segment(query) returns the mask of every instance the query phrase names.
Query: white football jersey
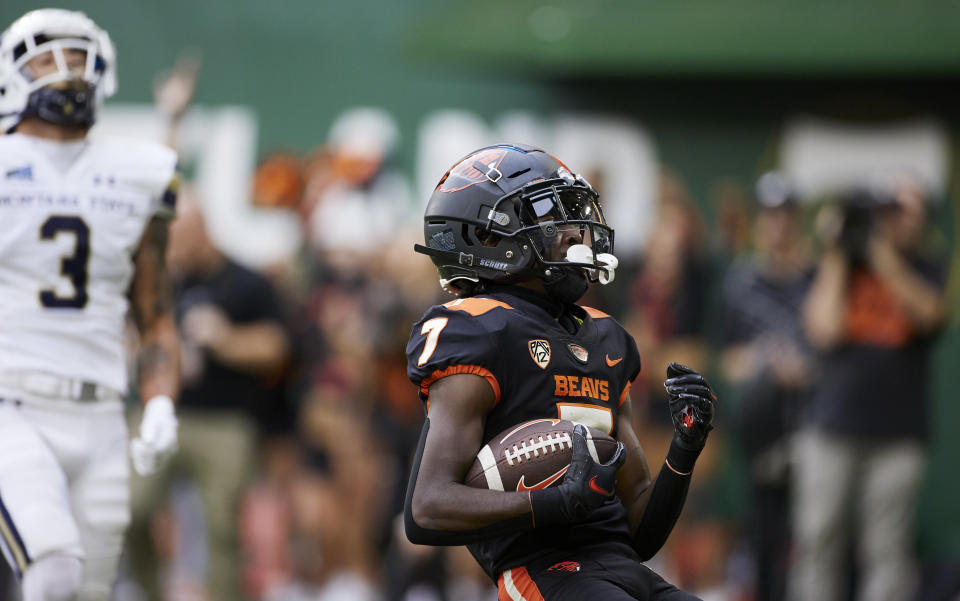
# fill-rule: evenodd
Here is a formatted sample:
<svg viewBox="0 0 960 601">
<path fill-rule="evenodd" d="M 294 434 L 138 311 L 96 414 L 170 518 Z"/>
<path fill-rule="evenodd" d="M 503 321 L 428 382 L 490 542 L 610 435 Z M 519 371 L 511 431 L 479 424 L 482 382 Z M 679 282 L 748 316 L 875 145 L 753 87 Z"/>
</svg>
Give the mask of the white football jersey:
<svg viewBox="0 0 960 601">
<path fill-rule="evenodd" d="M 36 370 L 99 383 L 122 392 L 127 390 L 127 373 L 124 352 L 124 323 L 128 305 L 127 294 L 134 270 L 133 256 L 148 223 L 154 216 L 173 217 L 176 182 L 176 155 L 173 150 L 155 143 L 133 140 L 89 140 L 64 144 L 13 133 L 0 138 L 0 370 Z"/>
</svg>

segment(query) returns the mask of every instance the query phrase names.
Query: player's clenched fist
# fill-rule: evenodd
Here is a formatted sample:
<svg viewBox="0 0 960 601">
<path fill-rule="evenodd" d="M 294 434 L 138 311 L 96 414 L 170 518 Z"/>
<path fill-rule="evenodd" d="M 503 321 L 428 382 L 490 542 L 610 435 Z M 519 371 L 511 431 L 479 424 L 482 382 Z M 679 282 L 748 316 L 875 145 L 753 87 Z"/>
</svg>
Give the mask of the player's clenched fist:
<svg viewBox="0 0 960 601">
<path fill-rule="evenodd" d="M 585 439 L 586 427 L 577 423 L 571 436 L 572 446 L 572 459 L 563 481 L 558 487 L 530 492 L 531 507 L 535 526 L 572 523 L 582 520 L 592 511 L 614 494 L 617 472 L 627 458 L 623 442 L 618 442 L 613 456 L 606 463 L 599 463 L 593 460 L 589 453 Z"/>
<path fill-rule="evenodd" d="M 178 421 L 175 415 L 173 403 L 169 397 L 163 396 L 158 396 L 151 399 L 146 403 L 139 431 L 139 435 L 130 442 L 130 452 L 134 467 L 139 474 L 145 476 L 151 475 L 163 467 L 177 449 L 177 439 Z"/>
<path fill-rule="evenodd" d="M 666 370 L 667 378 L 664 385 L 669 395 L 669 407 L 676 434 L 684 445 L 696 449 L 702 448 L 711 429 L 715 411 L 716 398 L 706 380 L 694 370 L 682 364 L 671 362 Z"/>
</svg>

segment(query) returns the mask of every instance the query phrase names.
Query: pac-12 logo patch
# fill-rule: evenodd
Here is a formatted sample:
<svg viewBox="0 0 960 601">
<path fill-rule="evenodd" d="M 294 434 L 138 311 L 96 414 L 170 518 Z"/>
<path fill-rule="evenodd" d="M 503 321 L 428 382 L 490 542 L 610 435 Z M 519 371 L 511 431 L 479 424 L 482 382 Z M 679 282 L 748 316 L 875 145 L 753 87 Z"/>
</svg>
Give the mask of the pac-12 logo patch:
<svg viewBox="0 0 960 601">
<path fill-rule="evenodd" d="M 528 348 L 531 356 L 534 361 L 540 368 L 545 370 L 550 362 L 551 354 L 551 350 L 548 340 L 537 339 L 529 341 Z"/>
<path fill-rule="evenodd" d="M 587 349 L 579 345 L 573 344 L 571 343 L 566 345 L 571 354 L 575 359 L 581 363 L 586 364 L 588 361 L 588 357 L 589 357 Z"/>
</svg>

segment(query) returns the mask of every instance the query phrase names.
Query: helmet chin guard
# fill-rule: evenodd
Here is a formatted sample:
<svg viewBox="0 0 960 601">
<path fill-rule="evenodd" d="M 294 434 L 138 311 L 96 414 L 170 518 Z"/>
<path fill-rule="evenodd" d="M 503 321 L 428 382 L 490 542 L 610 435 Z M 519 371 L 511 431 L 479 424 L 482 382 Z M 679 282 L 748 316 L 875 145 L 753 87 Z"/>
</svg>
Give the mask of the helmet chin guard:
<svg viewBox="0 0 960 601">
<path fill-rule="evenodd" d="M 425 245 L 415 245 L 415 250 L 431 257 L 438 269 L 441 283 L 445 290 L 461 293 L 484 281 L 508 284 L 538 278 L 546 283 L 557 277 L 557 270 L 579 269 L 588 281 L 611 282 L 618 262 L 613 254 L 613 231 L 604 220 L 597 193 L 586 180 L 570 171 L 561 161 L 541 149 L 520 145 L 498 145 L 477 150 L 455 164 L 443 177 L 432 194 L 424 215 Z M 560 250 L 573 239 L 574 243 L 565 253 Z"/>
</svg>

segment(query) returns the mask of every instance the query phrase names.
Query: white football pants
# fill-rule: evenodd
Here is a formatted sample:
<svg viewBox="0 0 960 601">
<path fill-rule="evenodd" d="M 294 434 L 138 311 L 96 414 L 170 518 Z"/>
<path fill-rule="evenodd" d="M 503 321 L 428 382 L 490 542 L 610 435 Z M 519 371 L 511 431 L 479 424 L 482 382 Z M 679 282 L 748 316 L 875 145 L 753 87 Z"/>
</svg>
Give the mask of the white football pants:
<svg viewBox="0 0 960 601">
<path fill-rule="evenodd" d="M 86 402 L 38 397 L 0 386 L 0 548 L 14 570 L 21 577 L 33 561 L 53 553 L 77 557 L 84 562 L 84 577 L 78 597 L 79 601 L 108 599 L 115 578 L 125 530 L 130 520 L 129 465 L 127 451 L 127 433 L 123 404 L 119 398 Z"/>
</svg>

